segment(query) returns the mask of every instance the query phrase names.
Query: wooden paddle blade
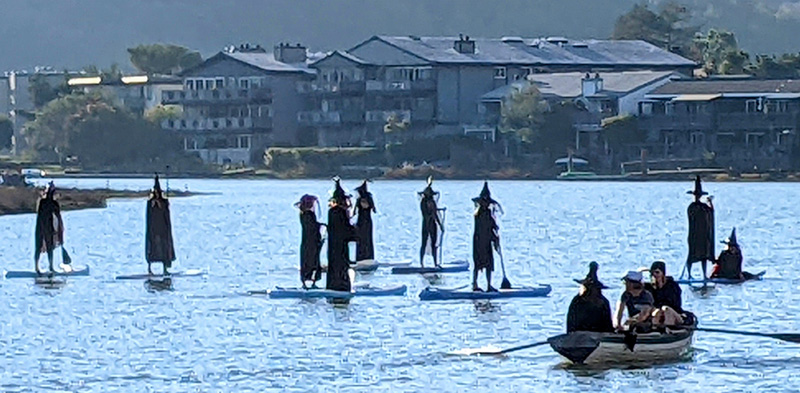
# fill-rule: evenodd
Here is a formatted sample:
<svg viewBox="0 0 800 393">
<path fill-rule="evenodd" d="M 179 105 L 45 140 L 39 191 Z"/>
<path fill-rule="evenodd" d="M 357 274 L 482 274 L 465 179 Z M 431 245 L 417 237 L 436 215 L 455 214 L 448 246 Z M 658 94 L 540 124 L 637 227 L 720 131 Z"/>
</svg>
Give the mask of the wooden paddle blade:
<svg viewBox="0 0 800 393">
<path fill-rule="evenodd" d="M 781 340 L 796 343 L 800 343 L 800 334 L 792 333 L 779 333 L 775 334 L 768 334 L 768 336 Z"/>
<path fill-rule="evenodd" d="M 510 282 L 507 278 L 504 278 L 501 284 L 501 289 L 511 289 L 512 287 L 511 283 Z"/>
</svg>

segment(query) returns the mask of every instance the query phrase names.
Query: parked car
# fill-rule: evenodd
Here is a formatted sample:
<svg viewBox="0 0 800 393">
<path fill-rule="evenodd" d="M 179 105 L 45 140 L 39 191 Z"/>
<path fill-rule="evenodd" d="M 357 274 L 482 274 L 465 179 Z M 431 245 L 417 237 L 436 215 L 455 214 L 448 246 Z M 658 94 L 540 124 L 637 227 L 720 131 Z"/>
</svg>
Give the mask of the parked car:
<svg viewBox="0 0 800 393">
<path fill-rule="evenodd" d="M 46 172 L 44 170 L 33 168 L 25 168 L 27 169 L 22 169 L 21 174 L 26 177 L 40 178 L 46 176 Z"/>
</svg>

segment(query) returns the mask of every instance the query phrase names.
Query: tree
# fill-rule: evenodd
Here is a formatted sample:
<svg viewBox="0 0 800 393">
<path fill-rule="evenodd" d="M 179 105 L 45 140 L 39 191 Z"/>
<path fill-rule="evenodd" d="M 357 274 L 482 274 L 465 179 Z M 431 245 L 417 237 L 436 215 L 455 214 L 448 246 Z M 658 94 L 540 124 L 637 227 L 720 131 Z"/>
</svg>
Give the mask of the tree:
<svg viewBox="0 0 800 393">
<path fill-rule="evenodd" d="M 128 49 L 131 63 L 140 71 L 147 74 L 174 74 L 186 69 L 196 66 L 202 62 L 202 58 L 199 52 L 192 51 L 185 47 L 169 44 L 152 44 L 150 45 L 141 45 Z"/>
<path fill-rule="evenodd" d="M 699 30 L 699 26 L 690 24 L 692 16 L 687 7 L 675 2 L 668 2 L 661 7 L 657 13 L 651 10 L 644 4 L 637 4 L 627 13 L 620 16 L 615 23 L 612 39 L 617 40 L 643 40 L 661 48 L 683 55 L 689 55 L 693 38 Z"/>
<path fill-rule="evenodd" d="M 12 147 L 12 138 L 14 134 L 13 122 L 6 116 L 0 116 L 0 149 L 8 149 Z"/>
<path fill-rule="evenodd" d="M 602 132 L 607 142 L 609 147 L 618 152 L 627 145 L 644 143 L 646 139 L 646 133 L 639 130 L 637 120 L 634 116 L 628 115 L 619 115 L 602 120 Z"/>
<path fill-rule="evenodd" d="M 88 76 L 100 76 L 104 80 L 118 80 L 122 77 L 123 73 L 118 64 L 114 63 L 107 69 L 101 69 L 93 65 L 85 66 L 82 71 Z"/>
<path fill-rule="evenodd" d="M 151 109 L 145 114 L 145 118 L 155 124 L 159 125 L 165 120 L 176 120 L 180 119 L 182 112 L 180 106 L 170 105 L 160 105 Z"/>
<path fill-rule="evenodd" d="M 698 60 L 702 63 L 704 72 L 709 75 L 714 74 L 740 74 L 744 73 L 750 61 L 750 55 L 738 48 L 738 43 L 733 32 L 712 29 L 705 35 L 698 34 L 693 41 L 693 52 Z"/>
<path fill-rule="evenodd" d="M 533 85 L 527 85 L 522 87 L 515 87 L 511 94 L 504 103 L 501 110 L 501 125 L 500 129 L 502 133 L 512 135 L 519 140 L 525 143 L 532 143 L 540 136 L 540 127 L 544 120 L 543 114 L 547 111 L 548 105 L 543 99 L 538 89 Z"/>
<path fill-rule="evenodd" d="M 761 78 L 796 78 L 798 75 L 798 68 L 800 68 L 800 55 L 796 54 L 784 54 L 779 57 L 772 55 L 758 55 L 755 62 L 749 66 L 748 71 L 755 76 Z"/>
<path fill-rule="evenodd" d="M 54 76 L 40 73 L 34 73 L 29 79 L 29 84 L 28 89 L 35 107 L 38 108 L 43 106 L 62 95 L 69 93 L 69 88 L 67 84 L 68 76 L 65 74 L 62 80 L 55 84 L 51 84 L 51 81 L 47 78 L 55 78 L 58 76 Z"/>
</svg>

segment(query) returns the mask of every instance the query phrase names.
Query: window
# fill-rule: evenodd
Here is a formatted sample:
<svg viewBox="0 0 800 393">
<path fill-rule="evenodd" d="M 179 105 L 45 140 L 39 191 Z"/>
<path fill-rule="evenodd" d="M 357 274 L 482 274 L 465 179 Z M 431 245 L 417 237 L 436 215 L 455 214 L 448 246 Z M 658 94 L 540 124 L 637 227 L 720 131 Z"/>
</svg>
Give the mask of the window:
<svg viewBox="0 0 800 393">
<path fill-rule="evenodd" d="M 208 90 L 212 90 L 215 88 L 214 85 L 214 80 L 210 79 L 206 79 L 208 80 L 205 80 L 205 89 Z"/>
<path fill-rule="evenodd" d="M 533 74 L 533 69 L 530 67 L 522 67 L 522 70 L 523 76 L 527 77 L 528 76 L 532 74 Z"/>
<path fill-rule="evenodd" d="M 764 142 L 764 132 L 758 132 L 754 133 L 746 133 L 746 145 L 751 148 L 759 148 L 763 146 Z"/>
<path fill-rule="evenodd" d="M 506 79 L 506 67 L 495 67 L 494 70 L 494 78 L 497 79 Z"/>
<path fill-rule="evenodd" d="M 261 87 L 261 79 L 259 78 L 252 78 L 251 81 L 251 87 L 253 88 L 257 88 Z"/>
<path fill-rule="evenodd" d="M 193 80 L 189 79 L 187 79 L 186 82 L 186 89 L 189 90 L 194 90 L 195 87 L 194 82 Z M 171 95 L 170 98 L 172 98 Z"/>
<path fill-rule="evenodd" d="M 240 148 L 249 149 L 251 140 L 249 135 L 243 135 L 238 137 L 238 147 Z"/>
<path fill-rule="evenodd" d="M 231 88 L 235 88 L 236 86 L 236 79 L 233 77 L 228 77 L 228 81 L 227 86 Z"/>
<path fill-rule="evenodd" d="M 248 89 L 249 87 L 249 80 L 245 78 L 241 78 L 240 80 L 239 78 L 239 87 L 243 89 Z"/>
<path fill-rule="evenodd" d="M 690 143 L 694 145 L 698 145 L 703 146 L 705 145 L 705 134 L 702 132 L 692 132 L 690 135 Z"/>
<path fill-rule="evenodd" d="M 216 88 L 216 89 L 220 89 L 224 88 L 225 79 L 223 78 L 216 78 L 215 82 Z"/>
</svg>

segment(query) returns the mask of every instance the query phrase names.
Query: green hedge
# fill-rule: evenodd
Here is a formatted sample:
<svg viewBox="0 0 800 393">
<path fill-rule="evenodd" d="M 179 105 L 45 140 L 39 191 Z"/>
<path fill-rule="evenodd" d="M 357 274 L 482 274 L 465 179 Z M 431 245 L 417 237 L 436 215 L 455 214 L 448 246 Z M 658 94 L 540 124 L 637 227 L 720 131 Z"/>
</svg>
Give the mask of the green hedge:
<svg viewBox="0 0 800 393">
<path fill-rule="evenodd" d="M 284 148 L 274 147 L 266 150 L 264 157 L 264 163 L 268 169 L 278 172 L 299 172 L 306 175 L 335 175 L 345 165 L 380 166 L 384 164 L 383 154 L 377 148 L 316 148 L 312 147 L 302 148 Z"/>
</svg>

